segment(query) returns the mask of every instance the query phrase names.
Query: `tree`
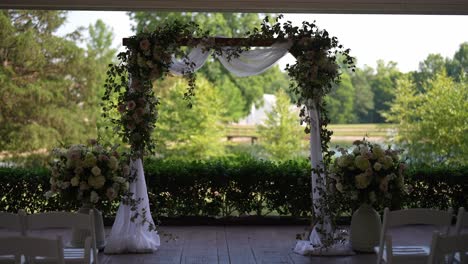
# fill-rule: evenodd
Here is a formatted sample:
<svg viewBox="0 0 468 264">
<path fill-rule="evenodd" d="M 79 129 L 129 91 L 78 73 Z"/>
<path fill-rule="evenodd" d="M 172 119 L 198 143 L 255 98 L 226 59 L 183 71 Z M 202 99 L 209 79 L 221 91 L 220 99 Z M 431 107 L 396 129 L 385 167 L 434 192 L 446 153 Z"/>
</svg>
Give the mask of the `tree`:
<svg viewBox="0 0 468 264">
<path fill-rule="evenodd" d="M 287 160 L 299 156 L 303 145 L 304 129 L 299 124 L 298 114 L 291 110 L 291 102 L 289 96 L 282 90 L 278 90 L 275 95 L 276 97 L 276 104 L 273 106 L 272 111 L 266 114 L 267 118 L 264 125 L 258 125 L 258 132 L 260 136 L 260 140 L 259 144 L 265 149 L 266 154 L 270 159 L 277 160 Z"/>
<path fill-rule="evenodd" d="M 112 40 L 112 33 L 101 20 L 89 28 L 90 36 L 86 50 L 77 46 L 76 42 L 81 40 L 81 31 L 75 31 L 62 38 L 53 33 L 66 21 L 66 12 L 48 11 L 4 11 L 0 12 L 1 39 L 0 44 L 0 58 L 2 62 L 0 69 L 0 97 L 2 101 L 0 108 L 0 136 L 4 139 L 0 143 L 1 150 L 24 152 L 43 148 L 50 149 L 63 143 L 67 144 L 84 142 L 90 138 L 95 138 L 97 134 L 96 123 L 100 116 L 100 100 L 102 96 L 106 67 L 115 55 L 115 50 L 110 48 Z"/>
<path fill-rule="evenodd" d="M 159 82 L 157 87 L 161 98 L 161 103 L 159 111 L 159 118 L 155 128 L 154 137 L 156 140 L 156 151 L 160 154 L 167 157 L 180 157 L 198 159 L 202 159 L 222 155 L 224 152 L 224 146 L 222 140 L 224 133 L 221 121 L 225 110 L 220 99 L 219 92 L 207 81 L 202 78 L 198 78 L 197 83 L 198 91 L 204 96 L 198 96 L 194 98 L 192 109 L 188 109 L 186 103 L 183 99 L 183 95 L 187 86 L 180 78 L 170 78 L 163 82 Z"/>
<path fill-rule="evenodd" d="M 357 121 L 356 115 L 354 111 L 354 102 L 355 90 L 351 81 L 350 73 L 344 72 L 341 76 L 341 81 L 339 85 L 335 85 L 332 90 L 330 94 L 325 98 L 327 105 L 328 113 L 331 123 L 340 124 L 353 123 Z"/>
<path fill-rule="evenodd" d="M 417 95 L 418 92 L 414 84 L 409 77 L 403 76 L 396 81 L 396 90 L 395 92 L 396 96 L 388 112 L 383 114 L 387 122 L 397 124 L 398 131 L 395 137 L 395 141 L 407 147 L 417 143 L 417 138 L 414 138 L 413 134 L 414 130 L 412 126 L 421 119 L 417 116 L 416 110 L 421 104 L 421 98 Z"/>
<path fill-rule="evenodd" d="M 357 123 L 371 123 L 371 119 L 370 114 L 374 109 L 374 94 L 371 88 L 370 81 L 373 76 L 373 69 L 367 66 L 362 69 L 357 69 L 351 76 L 352 84 L 354 88 L 354 106 L 353 111 L 355 114 Z"/>
<path fill-rule="evenodd" d="M 232 75 L 216 60 L 210 60 L 198 72 L 199 75 L 212 83 L 215 87 L 221 91 L 220 95 L 224 106 L 226 108 L 225 115 L 230 121 L 235 121 L 248 114 L 252 104 L 260 105 L 264 93 L 273 93 L 281 87 L 288 84 L 289 80 L 286 74 L 282 73 L 277 66 L 273 67 L 267 71 L 260 75 L 241 78 Z M 137 23 L 133 28 L 134 31 L 151 30 L 160 25 L 162 21 L 178 20 L 184 22 L 193 21 L 199 25 L 203 30 L 209 31 L 211 35 L 215 36 L 234 37 L 242 37 L 248 31 L 259 26 L 261 21 L 258 14 L 248 13 L 193 13 L 189 12 L 185 13 L 167 12 L 135 12 L 130 14 L 130 18 Z"/>
<path fill-rule="evenodd" d="M 371 123 L 382 123 L 386 120 L 382 115 L 382 113 L 388 111 L 390 104 L 393 100 L 395 96 L 395 88 L 396 80 L 400 77 L 402 73 L 397 69 L 397 64 L 394 62 L 388 62 L 386 65 L 383 61 L 379 60 L 377 63 L 377 71 L 375 76 L 371 81 L 371 85 L 372 91 L 374 95 L 374 109 L 370 112 L 371 118 Z"/>
<path fill-rule="evenodd" d="M 71 34 L 65 37 L 59 37 L 53 34 L 65 21 L 66 13 L 59 11 L 32 11 L 2 10 L 0 14 L 0 59 L 2 63 L 0 67 L 0 124 L 0 136 L 2 140 L 0 144 L 0 149 L 10 151 L 29 151 L 44 148 L 51 148 L 62 142 L 82 142 L 88 138 L 96 136 L 94 117 L 99 114 L 94 107 L 95 102 L 93 86 L 93 80 L 89 78 L 95 70 L 86 59 L 85 51 L 75 44 L 77 34 Z"/>
<path fill-rule="evenodd" d="M 429 81 L 424 91 L 419 92 L 415 84 L 407 79 L 398 82 L 398 92 L 395 101 L 390 109 L 386 114 L 387 120 L 398 124 L 398 134 L 397 141 L 404 144 L 408 151 L 411 161 L 430 164 L 439 163 L 466 165 L 468 153 L 468 123 L 465 121 L 468 120 L 468 82 L 456 82 L 444 72 L 435 75 L 433 79 Z"/>
<path fill-rule="evenodd" d="M 114 61 L 117 52 L 116 48 L 112 48 L 112 43 L 114 35 L 111 28 L 108 27 L 102 20 L 98 19 L 94 25 L 89 25 L 88 29 L 89 33 L 89 38 L 87 41 L 87 55 L 88 65 L 94 69 L 91 75 L 88 76 L 89 84 L 92 85 L 91 89 L 95 94 L 93 104 L 96 114 L 94 122 L 96 124 L 98 136 L 101 141 L 113 143 L 121 143 L 121 138 L 114 133 L 110 133 L 106 128 L 111 126 L 107 118 L 103 118 L 100 114 L 101 101 L 104 94 L 105 89 L 104 87 L 107 69 L 108 65 Z"/>
<path fill-rule="evenodd" d="M 448 75 L 448 76 L 452 77 L 455 81 L 459 82 L 465 79 L 466 79 L 468 72 L 468 42 L 463 42 L 460 46 L 459 50 L 455 53 L 453 59 L 447 62 L 446 64 L 446 68 Z"/>
</svg>

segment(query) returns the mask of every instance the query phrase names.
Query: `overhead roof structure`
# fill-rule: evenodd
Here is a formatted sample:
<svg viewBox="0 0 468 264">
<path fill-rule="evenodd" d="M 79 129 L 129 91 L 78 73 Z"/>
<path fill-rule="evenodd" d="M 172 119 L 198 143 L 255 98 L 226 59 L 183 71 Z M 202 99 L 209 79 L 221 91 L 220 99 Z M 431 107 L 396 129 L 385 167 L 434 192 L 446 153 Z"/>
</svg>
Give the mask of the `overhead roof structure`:
<svg viewBox="0 0 468 264">
<path fill-rule="evenodd" d="M 451 15 L 468 15 L 468 0 L 0 0 L 0 9 L 48 9 L 71 10 L 81 10 L 134 11 L 138 10 L 167 11 L 193 11 L 216 12 L 261 12 L 284 13 L 325 13 L 358 14 L 428 14 Z"/>
</svg>

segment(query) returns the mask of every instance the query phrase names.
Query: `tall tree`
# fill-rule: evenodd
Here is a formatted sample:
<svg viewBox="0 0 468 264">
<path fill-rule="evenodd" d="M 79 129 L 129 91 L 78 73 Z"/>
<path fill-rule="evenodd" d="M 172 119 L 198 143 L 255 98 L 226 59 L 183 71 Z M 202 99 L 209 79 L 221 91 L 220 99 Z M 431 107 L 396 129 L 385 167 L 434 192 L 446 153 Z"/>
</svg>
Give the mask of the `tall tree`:
<svg viewBox="0 0 468 264">
<path fill-rule="evenodd" d="M 452 77 L 455 81 L 462 81 L 462 80 L 467 78 L 468 74 L 468 42 L 463 42 L 460 46 L 458 50 L 454 55 L 452 60 L 449 60 L 446 64 L 446 68 L 448 75 L 448 76 Z"/>
<path fill-rule="evenodd" d="M 92 82 L 89 78 L 95 70 L 89 65 L 84 50 L 75 45 L 76 34 L 72 34 L 66 37 L 59 37 L 53 33 L 64 23 L 67 13 L 59 11 L 30 11 L 2 10 L 0 14 L 0 59 L 2 63 L 0 67 L 0 132 L 0 149 L 11 151 L 29 151 L 41 148 L 51 148 L 61 142 L 81 142 L 96 135 L 95 125 L 91 119 L 95 115 L 93 106 L 95 102 Z"/>
<path fill-rule="evenodd" d="M 353 111 L 355 114 L 357 123 L 371 123 L 370 113 L 374 108 L 374 94 L 371 87 L 370 81 L 373 76 L 373 69 L 367 66 L 362 69 L 358 69 L 353 73 L 351 75 L 352 84 L 354 88 L 354 106 Z"/>
<path fill-rule="evenodd" d="M 105 89 L 104 87 L 107 69 L 109 64 L 115 60 L 117 49 L 113 48 L 112 44 L 114 36 L 112 29 L 107 26 L 102 20 L 98 19 L 94 24 L 88 26 L 89 37 L 86 42 L 87 44 L 87 58 L 88 64 L 95 70 L 88 77 L 89 82 L 92 87 L 89 87 L 94 93 L 92 106 L 94 110 L 95 115 L 93 120 L 97 127 L 98 136 L 101 141 L 120 143 L 121 138 L 114 133 L 110 133 L 105 127 L 110 127 L 109 121 L 100 115 L 100 110 L 102 98 Z"/>
<path fill-rule="evenodd" d="M 431 164 L 438 163 L 467 165 L 468 151 L 468 123 L 465 121 L 468 120 L 468 82 L 466 81 L 457 83 L 444 72 L 435 75 L 433 79 L 429 81 L 424 91 L 418 91 L 416 85 L 407 79 L 398 82 L 398 91 L 395 101 L 390 109 L 386 114 L 387 120 L 399 124 L 397 140 L 407 148 L 410 159 L 415 162 Z"/>
<path fill-rule="evenodd" d="M 266 114 L 267 118 L 264 125 L 258 125 L 258 131 L 260 135 L 260 141 L 259 143 L 265 150 L 267 157 L 274 160 L 286 160 L 291 159 L 300 155 L 304 140 L 304 129 L 298 124 L 300 124 L 297 112 L 291 110 L 292 105 L 289 96 L 282 90 L 278 90 L 275 94 L 276 98 L 276 102 L 272 109 L 272 111 Z"/>
<path fill-rule="evenodd" d="M 352 123 L 356 122 L 356 114 L 354 111 L 354 100 L 355 90 L 351 81 L 350 73 L 344 72 L 341 76 L 341 81 L 339 85 L 334 86 L 331 92 L 325 99 L 327 103 L 328 115 L 331 121 L 331 123 L 340 124 Z"/>
<path fill-rule="evenodd" d="M 390 105 L 394 98 L 395 94 L 396 80 L 400 77 L 402 73 L 397 69 L 397 64 L 394 62 L 388 62 L 386 65 L 382 60 L 378 60 L 377 65 L 376 74 L 371 82 L 371 86 L 374 97 L 374 109 L 370 112 L 371 118 L 371 123 L 381 123 L 385 122 L 385 118 L 382 115 L 383 112 L 388 111 Z"/>
<path fill-rule="evenodd" d="M 170 78 L 163 82 L 158 82 L 158 89 L 161 100 L 161 104 L 159 108 L 159 118 L 154 132 L 156 141 L 157 151 L 160 154 L 167 157 L 180 157 L 198 159 L 203 159 L 224 154 L 224 145 L 222 141 L 224 134 L 224 127 L 221 121 L 225 110 L 220 99 L 219 92 L 207 81 L 202 78 L 198 78 L 197 85 L 199 92 L 204 96 L 198 96 L 194 98 L 192 110 L 187 108 L 183 96 L 187 85 L 180 78 Z"/>
<path fill-rule="evenodd" d="M 198 73 L 210 82 L 221 91 L 220 95 L 224 106 L 227 110 L 225 114 L 229 119 L 235 121 L 248 114 L 252 104 L 260 105 L 263 93 L 273 93 L 288 82 L 288 77 L 275 66 L 261 75 L 249 77 L 241 78 L 232 75 L 216 60 L 209 60 L 205 66 L 200 69 Z M 248 13 L 195 13 L 185 12 L 181 13 L 171 12 L 135 12 L 129 14 L 131 19 L 137 23 L 133 28 L 134 31 L 141 31 L 146 30 L 150 31 L 165 21 L 177 20 L 185 22 L 192 21 L 196 23 L 204 30 L 209 31 L 212 36 L 236 37 L 242 37 L 247 32 L 260 25 L 261 21 L 258 14 Z"/>
</svg>

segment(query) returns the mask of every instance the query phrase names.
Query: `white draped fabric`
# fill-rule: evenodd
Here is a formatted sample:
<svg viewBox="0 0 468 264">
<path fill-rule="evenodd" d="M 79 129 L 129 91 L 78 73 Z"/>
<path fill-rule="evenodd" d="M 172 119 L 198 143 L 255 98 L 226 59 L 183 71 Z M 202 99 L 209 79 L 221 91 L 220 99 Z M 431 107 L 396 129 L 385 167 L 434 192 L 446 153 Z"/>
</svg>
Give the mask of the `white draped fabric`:
<svg viewBox="0 0 468 264">
<path fill-rule="evenodd" d="M 139 253 L 152 252 L 158 249 L 160 245 L 160 239 L 158 233 L 155 231 L 149 231 L 149 224 L 155 225 L 150 212 L 149 202 L 146 183 L 144 175 L 143 165 L 141 159 L 131 160 L 131 172 L 136 173 L 136 181 L 133 181 L 130 185 L 130 190 L 134 195 L 135 200 L 141 199 L 141 202 L 137 206 L 137 212 L 141 213 L 144 212 L 144 217 L 148 222 L 144 223 L 140 222 L 144 218 L 139 216 L 135 221 L 131 221 L 131 217 L 135 212 L 131 210 L 131 206 L 121 203 L 109 236 L 106 241 L 107 243 L 104 252 L 108 254 L 127 253 Z"/>
<path fill-rule="evenodd" d="M 324 224 L 318 224 L 313 227 L 308 240 L 298 241 L 293 251 L 302 255 L 353 255 L 354 253 L 348 243 L 344 244 L 337 244 L 325 249 L 321 246 L 323 246 L 320 235 L 317 231 L 317 229 L 324 229 L 329 235 L 333 232 L 329 218 L 325 215 Z M 318 168 L 323 168 L 323 157 L 321 151 L 320 126 L 319 119 L 318 102 L 308 102 L 308 112 L 310 120 L 310 150 L 311 166 L 313 169 Z M 320 184 L 325 185 L 325 179 L 323 175 L 312 172 L 312 189 Z M 312 200 L 314 208 L 320 208 L 319 205 L 321 196 L 319 192 L 312 191 Z M 319 210 L 315 210 L 315 215 L 320 216 L 324 213 Z M 318 182 L 320 177 L 322 179 L 322 183 Z"/>
<path fill-rule="evenodd" d="M 133 213 L 128 206 L 121 204 L 118 211 L 111 233 L 107 240 L 106 253 L 145 252 L 150 252 L 155 250 L 159 247 L 160 243 L 159 237 L 156 232 L 151 232 L 147 231 L 147 225 L 141 225 L 139 221 L 132 222 L 130 219 Z M 271 47 L 260 48 L 242 52 L 239 57 L 231 57 L 229 60 L 225 55 L 218 56 L 218 58 L 225 68 L 237 76 L 242 77 L 260 74 L 268 69 L 287 53 L 292 44 L 291 42 L 274 43 Z M 313 169 L 322 164 L 322 154 L 320 140 L 318 111 L 315 107 L 309 107 L 311 133 L 310 150 Z M 139 159 L 131 163 L 133 167 L 138 173 L 138 177 L 137 181 L 131 183 L 130 190 L 135 193 L 135 198 L 142 198 L 142 202 L 139 205 L 139 210 L 144 209 L 147 213 L 145 217 L 152 222 L 148 200 L 147 191 L 142 164 L 141 159 Z M 295 251 L 301 254 L 309 254 L 311 249 L 317 249 L 322 245 L 319 235 L 314 228 L 309 241 L 303 241 L 298 243 Z M 190 62 L 193 63 L 193 69 L 197 70 L 204 65 L 210 53 L 209 51 L 203 51 L 203 46 L 199 45 L 191 50 L 188 56 Z M 185 72 L 191 69 L 184 60 L 173 58 L 170 72 L 176 75 L 181 75 Z M 322 177 L 322 175 L 312 174 L 312 187 L 317 185 L 317 177 Z M 318 193 L 313 192 L 313 201 L 316 202 L 318 198 Z M 330 224 L 325 225 L 326 230 L 331 231 Z"/>
</svg>

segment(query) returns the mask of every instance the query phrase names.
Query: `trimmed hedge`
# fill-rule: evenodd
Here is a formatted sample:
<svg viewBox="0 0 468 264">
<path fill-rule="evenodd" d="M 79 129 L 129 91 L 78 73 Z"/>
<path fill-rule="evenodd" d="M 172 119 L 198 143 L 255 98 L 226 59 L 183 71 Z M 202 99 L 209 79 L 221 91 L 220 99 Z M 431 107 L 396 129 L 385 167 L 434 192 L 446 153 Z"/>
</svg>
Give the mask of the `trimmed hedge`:
<svg viewBox="0 0 468 264">
<path fill-rule="evenodd" d="M 232 158 L 201 161 L 154 160 L 145 160 L 145 171 L 151 207 L 155 216 L 209 216 L 220 217 L 246 215 L 275 215 L 301 217 L 309 216 L 311 207 L 310 190 L 310 166 L 306 159 L 279 163 L 248 158 Z M 450 168 L 441 167 L 437 168 L 410 168 L 406 179 L 412 191 L 402 199 L 401 207 L 427 207 L 444 209 L 450 207 L 457 208 L 461 206 L 468 208 L 468 167 Z M 30 212 L 38 212 L 56 210 L 75 210 L 81 205 L 76 202 L 64 202 L 57 199 L 45 200 L 44 193 L 49 189 L 49 172 L 44 168 L 31 169 L 11 168 L 0 168 L 0 211 L 14 212 L 22 208 Z M 103 214 L 108 217 L 114 216 L 118 204 L 107 204 L 102 210 Z"/>
</svg>

